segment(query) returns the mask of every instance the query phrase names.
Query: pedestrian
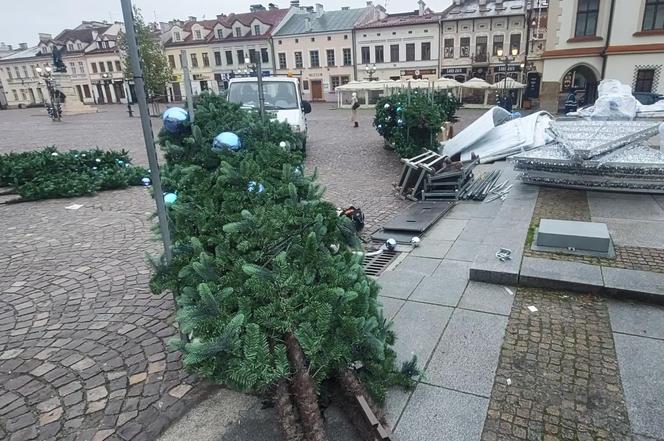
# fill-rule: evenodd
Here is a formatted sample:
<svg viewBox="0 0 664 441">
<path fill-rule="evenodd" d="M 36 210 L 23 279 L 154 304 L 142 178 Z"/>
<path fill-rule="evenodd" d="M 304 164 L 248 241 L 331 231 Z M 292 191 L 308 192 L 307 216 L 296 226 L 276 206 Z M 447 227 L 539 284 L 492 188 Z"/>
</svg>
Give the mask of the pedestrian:
<svg viewBox="0 0 664 441">
<path fill-rule="evenodd" d="M 565 111 L 566 115 L 567 113 L 576 112 L 578 109 L 578 104 L 575 91 L 574 89 L 570 89 L 569 94 L 565 102 Z"/>
<path fill-rule="evenodd" d="M 360 106 L 359 101 L 357 97 L 357 93 L 353 91 L 351 101 L 351 122 L 353 122 L 355 128 L 359 127 L 358 123 L 357 110 Z"/>
</svg>

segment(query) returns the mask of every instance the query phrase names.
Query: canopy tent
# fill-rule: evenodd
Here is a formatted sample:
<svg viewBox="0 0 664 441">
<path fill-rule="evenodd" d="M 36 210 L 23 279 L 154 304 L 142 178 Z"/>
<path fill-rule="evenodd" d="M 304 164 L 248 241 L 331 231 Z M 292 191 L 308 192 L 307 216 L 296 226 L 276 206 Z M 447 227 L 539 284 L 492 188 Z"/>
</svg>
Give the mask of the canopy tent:
<svg viewBox="0 0 664 441">
<path fill-rule="evenodd" d="M 491 84 L 480 78 L 473 78 L 461 84 L 461 92 L 460 99 L 463 100 L 463 93 L 464 89 L 469 89 L 473 92 L 469 92 L 472 96 L 479 95 L 483 92 L 483 96 L 482 103 L 464 103 L 464 106 L 469 107 L 480 108 L 484 108 L 488 107 L 488 92 L 491 88 Z"/>
<path fill-rule="evenodd" d="M 459 82 L 453 79 L 449 78 L 442 77 L 434 81 L 434 88 L 439 89 L 449 89 L 458 88 L 462 86 L 462 83 Z"/>
<path fill-rule="evenodd" d="M 506 78 L 497 82 L 490 86 L 493 89 L 523 89 L 527 86 L 519 82 L 510 77 L 506 77 Z"/>
<path fill-rule="evenodd" d="M 463 88 L 472 89 L 489 89 L 491 88 L 491 84 L 480 78 L 473 78 L 463 83 L 461 83 L 461 87 Z"/>
</svg>

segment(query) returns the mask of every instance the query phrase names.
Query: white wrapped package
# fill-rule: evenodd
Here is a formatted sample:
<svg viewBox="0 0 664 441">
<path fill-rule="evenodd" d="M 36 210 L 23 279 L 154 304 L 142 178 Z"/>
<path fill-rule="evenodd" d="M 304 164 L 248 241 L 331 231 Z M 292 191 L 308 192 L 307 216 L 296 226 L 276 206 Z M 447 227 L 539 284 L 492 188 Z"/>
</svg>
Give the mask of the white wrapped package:
<svg viewBox="0 0 664 441">
<path fill-rule="evenodd" d="M 616 80 L 603 80 L 598 87 L 598 92 L 599 96 L 594 105 L 594 108 L 590 117 L 591 119 L 600 120 L 630 120 L 635 119 L 639 103 L 632 94 L 631 87 L 623 84 Z"/>
</svg>

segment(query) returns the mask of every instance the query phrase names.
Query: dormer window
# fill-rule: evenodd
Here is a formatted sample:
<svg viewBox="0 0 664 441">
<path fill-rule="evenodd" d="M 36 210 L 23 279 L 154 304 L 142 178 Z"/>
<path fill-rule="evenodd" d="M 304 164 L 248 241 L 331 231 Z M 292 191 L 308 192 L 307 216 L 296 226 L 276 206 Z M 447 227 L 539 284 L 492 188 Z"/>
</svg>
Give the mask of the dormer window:
<svg viewBox="0 0 664 441">
<path fill-rule="evenodd" d="M 223 37 L 223 29 L 217 29 L 217 35 L 218 39 L 222 39 Z"/>
<path fill-rule="evenodd" d="M 67 50 L 70 51 L 74 51 L 74 44 L 72 43 L 68 43 L 67 46 Z"/>
<path fill-rule="evenodd" d="M 177 42 L 177 41 L 181 41 L 181 36 L 180 32 L 176 31 L 173 34 L 173 40 Z"/>
<path fill-rule="evenodd" d="M 261 34 L 261 30 L 260 25 L 254 25 L 254 35 L 258 36 L 259 35 Z"/>
<path fill-rule="evenodd" d="M 236 37 L 241 37 L 242 35 L 242 31 L 241 27 L 236 27 L 235 30 Z"/>
<path fill-rule="evenodd" d="M 44 47 L 41 48 L 41 52 L 44 54 L 48 53 L 48 48 L 44 46 Z"/>
<path fill-rule="evenodd" d="M 201 30 L 196 30 L 194 31 L 195 39 L 197 40 L 201 40 L 202 38 L 202 34 Z"/>
<path fill-rule="evenodd" d="M 102 49 L 103 47 L 103 43 L 102 41 L 98 41 L 97 44 L 98 49 Z"/>
<path fill-rule="evenodd" d="M 76 43 L 78 44 L 76 45 L 78 50 L 82 50 L 83 48 L 83 47 L 82 43 L 78 42 L 80 43 Z"/>
</svg>

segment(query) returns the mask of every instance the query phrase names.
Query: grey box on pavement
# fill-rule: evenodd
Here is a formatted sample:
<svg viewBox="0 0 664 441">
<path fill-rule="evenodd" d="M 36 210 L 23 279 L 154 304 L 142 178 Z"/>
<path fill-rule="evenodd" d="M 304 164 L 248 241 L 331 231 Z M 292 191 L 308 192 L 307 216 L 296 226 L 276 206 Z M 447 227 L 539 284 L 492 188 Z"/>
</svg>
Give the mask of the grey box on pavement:
<svg viewBox="0 0 664 441">
<path fill-rule="evenodd" d="M 606 253 L 609 251 L 611 240 L 606 224 L 599 223 L 546 219 L 541 219 L 536 242 L 537 246 L 545 247 L 582 250 Z"/>
</svg>

